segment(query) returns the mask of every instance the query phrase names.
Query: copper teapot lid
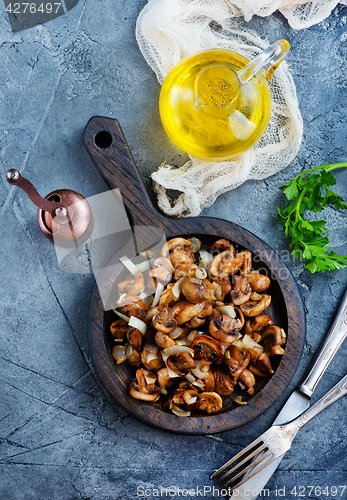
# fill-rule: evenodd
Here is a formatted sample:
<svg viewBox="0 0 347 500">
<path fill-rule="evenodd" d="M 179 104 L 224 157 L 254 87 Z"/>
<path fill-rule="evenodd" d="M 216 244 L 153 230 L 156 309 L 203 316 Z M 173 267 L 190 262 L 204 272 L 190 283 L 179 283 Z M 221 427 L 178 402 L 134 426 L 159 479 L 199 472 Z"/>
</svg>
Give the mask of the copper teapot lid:
<svg viewBox="0 0 347 500">
<path fill-rule="evenodd" d="M 21 176 L 18 170 L 14 169 L 9 169 L 6 174 L 6 178 L 9 183 L 17 186 L 24 190 L 33 203 L 39 208 L 38 213 L 38 224 L 44 235 L 56 243 L 63 246 L 77 245 L 82 243 L 89 238 L 93 225 L 91 211 L 88 203 L 82 195 L 72 190 L 66 189 L 61 189 L 51 192 L 44 198 L 41 196 L 31 182 Z"/>
</svg>

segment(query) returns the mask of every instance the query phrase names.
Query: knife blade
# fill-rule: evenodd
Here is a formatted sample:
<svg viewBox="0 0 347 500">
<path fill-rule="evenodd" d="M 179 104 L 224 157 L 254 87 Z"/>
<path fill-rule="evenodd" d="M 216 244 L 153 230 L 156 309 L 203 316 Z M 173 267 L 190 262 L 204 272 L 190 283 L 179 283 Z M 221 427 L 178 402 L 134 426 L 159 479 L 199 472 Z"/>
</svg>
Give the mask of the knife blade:
<svg viewBox="0 0 347 500">
<path fill-rule="evenodd" d="M 290 396 L 272 425 L 281 425 L 289 422 L 305 411 L 310 405 L 311 397 L 318 383 L 337 351 L 347 335 L 347 290 L 346 290 L 334 320 L 313 362 L 307 375 L 301 383 Z M 260 494 L 264 495 L 264 487 L 277 468 L 284 456 L 284 454 L 247 481 L 236 490 L 235 490 L 229 500 L 245 499 L 250 500 L 255 500 Z M 248 474 L 252 474 L 250 470 Z"/>
</svg>

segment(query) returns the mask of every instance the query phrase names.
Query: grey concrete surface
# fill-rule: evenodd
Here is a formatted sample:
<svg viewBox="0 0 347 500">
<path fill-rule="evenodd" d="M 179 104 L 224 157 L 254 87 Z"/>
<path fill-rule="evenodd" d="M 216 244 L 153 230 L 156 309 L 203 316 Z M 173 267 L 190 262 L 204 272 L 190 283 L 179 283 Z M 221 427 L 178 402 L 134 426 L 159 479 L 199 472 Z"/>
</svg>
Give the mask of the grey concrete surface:
<svg viewBox="0 0 347 500">
<path fill-rule="evenodd" d="M 92 115 L 103 115 L 119 119 L 152 199 L 150 174 L 164 159 L 180 166 L 187 158 L 166 137 L 160 123 L 157 103 L 160 87 L 139 51 L 134 35 L 135 21 L 146 0 L 82 0 L 67 14 L 47 24 L 15 34 L 11 32 L 4 7 L 0 7 L 0 227 L 1 311 L 0 346 L 0 499 L 8 500 L 106 500 L 139 498 L 146 488 L 150 498 L 155 498 L 155 490 L 172 487 L 195 491 L 188 498 L 203 497 L 203 486 L 213 486 L 208 477 L 213 470 L 268 428 L 287 397 L 302 377 L 332 320 L 347 284 L 347 270 L 311 276 L 302 263 L 288 262 L 298 282 L 307 310 L 307 340 L 302 361 L 290 386 L 274 406 L 254 421 L 236 430 L 212 436 L 179 436 L 156 430 L 136 421 L 109 399 L 93 374 L 87 339 L 88 307 L 94 280 L 93 275 L 73 275 L 60 271 L 52 244 L 42 236 L 36 224 L 36 209 L 22 192 L 6 183 L 4 175 L 8 168 L 16 167 L 36 185 L 42 194 L 66 186 L 89 196 L 105 191 L 106 187 L 93 165 L 80 140 L 82 130 Z M 227 219 L 242 225 L 262 238 L 284 256 L 288 243 L 276 221 L 276 208 L 284 199 L 278 187 L 305 168 L 347 160 L 346 132 L 347 112 L 346 68 L 347 58 L 347 7 L 337 6 L 328 19 L 309 29 L 294 32 L 279 13 L 265 19 L 255 18 L 249 24 L 270 41 L 287 37 L 292 47 L 288 60 L 295 81 L 304 123 L 304 138 L 297 158 L 285 170 L 269 179 L 248 182 L 235 191 L 222 195 L 204 214 Z M 347 498 L 347 490 L 331 488 L 347 486 L 346 400 L 342 400 L 304 427 L 269 483 L 270 499 L 283 498 L 297 498 Z M 347 229 L 346 212 L 327 207 L 325 214 L 333 247 L 339 253 L 346 253 Z M 345 342 L 317 388 L 315 400 L 336 383 L 347 371 L 347 346 Z M 338 171 L 336 190 L 347 198 L 347 171 Z M 183 498 L 182 494 L 163 490 L 161 498 Z M 321 487 L 312 491 L 309 496 L 308 486 Z M 213 498 L 206 490 L 204 498 Z"/>
</svg>

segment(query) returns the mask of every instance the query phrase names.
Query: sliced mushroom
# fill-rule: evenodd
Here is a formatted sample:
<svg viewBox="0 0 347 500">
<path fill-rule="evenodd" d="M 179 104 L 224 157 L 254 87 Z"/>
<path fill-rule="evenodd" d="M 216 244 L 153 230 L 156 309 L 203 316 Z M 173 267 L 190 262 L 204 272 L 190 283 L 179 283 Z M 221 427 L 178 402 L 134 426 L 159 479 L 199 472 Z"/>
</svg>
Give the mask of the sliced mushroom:
<svg viewBox="0 0 347 500">
<path fill-rule="evenodd" d="M 126 354 L 126 360 L 129 365 L 139 367 L 141 364 L 141 356 L 139 350 L 135 349 L 131 344 L 128 344 L 124 347 L 126 347 L 125 356 Z"/>
<path fill-rule="evenodd" d="M 245 385 L 248 388 L 254 387 L 256 380 L 255 382 L 255 378 L 253 374 L 250 370 L 246 368 L 246 369 L 243 370 L 238 379 L 238 381 Z"/>
<path fill-rule="evenodd" d="M 212 261 L 210 265 L 210 271 L 211 275 L 217 277 L 222 278 L 226 278 L 230 275 L 234 275 L 242 266 L 243 262 L 243 258 L 242 254 L 238 254 L 237 253 L 235 257 L 233 252 L 229 250 L 225 250 L 225 251 L 215 256 Z"/>
<path fill-rule="evenodd" d="M 252 293 L 252 289 L 248 281 L 248 278 L 240 275 L 235 275 L 233 279 L 233 287 L 231 292 L 231 296 L 233 304 L 237 306 L 243 304 L 249 300 Z"/>
<path fill-rule="evenodd" d="M 202 311 L 200 312 L 198 316 L 194 316 L 190 321 L 186 323 L 186 326 L 193 329 L 198 328 L 204 324 L 206 320 L 206 317 L 210 316 L 213 312 L 213 308 L 211 304 L 206 304 Z"/>
<path fill-rule="evenodd" d="M 283 329 L 277 326 L 272 325 L 267 327 L 262 333 L 260 342 L 262 342 L 264 346 L 264 351 L 270 356 L 279 355 L 283 355 L 285 351 L 282 346 L 286 343 L 286 335 Z"/>
<path fill-rule="evenodd" d="M 127 337 L 128 341 L 132 344 L 135 349 L 139 351 L 141 348 L 142 341 L 143 337 L 140 331 L 136 328 L 130 327 L 127 333 Z"/>
<path fill-rule="evenodd" d="M 224 239 L 219 239 L 211 246 L 210 251 L 213 252 L 222 252 L 226 250 L 230 250 L 233 248 L 231 244 L 228 240 Z"/>
<path fill-rule="evenodd" d="M 161 393 L 166 395 L 167 393 L 167 389 L 173 385 L 174 383 L 174 379 L 173 379 L 169 376 L 169 372 L 167 367 L 165 366 L 157 371 L 158 382 L 160 390 Z"/>
<path fill-rule="evenodd" d="M 198 360 L 202 360 L 216 363 L 220 363 L 223 357 L 223 350 L 221 344 L 216 340 L 206 335 L 199 335 L 195 337 L 190 346 L 194 351 L 194 359 Z"/>
<path fill-rule="evenodd" d="M 263 292 L 268 289 L 271 283 L 271 282 L 270 278 L 256 271 L 251 271 L 253 272 L 250 272 L 246 275 L 248 279 L 250 285 L 255 292 L 259 293 Z"/>
<path fill-rule="evenodd" d="M 169 283 L 171 279 L 174 269 L 169 259 L 165 257 L 159 257 L 153 262 L 154 268 L 149 271 L 149 276 L 165 283 Z"/>
<path fill-rule="evenodd" d="M 121 319 L 114 321 L 110 326 L 110 331 L 113 336 L 117 339 L 121 340 L 125 340 L 128 329 L 128 325 L 126 321 L 122 319 Z"/>
<path fill-rule="evenodd" d="M 182 278 L 192 278 L 196 277 L 197 271 L 200 269 L 197 265 L 192 262 L 190 263 L 181 265 L 176 268 L 174 277 L 175 277 L 176 282 L 177 281 Z"/>
<path fill-rule="evenodd" d="M 172 310 L 174 314 L 177 325 L 181 325 L 188 322 L 195 316 L 199 316 L 199 315 L 206 305 L 206 303 L 204 302 L 197 304 L 193 304 L 187 301 L 180 301 L 173 305 Z"/>
<path fill-rule="evenodd" d="M 155 335 L 155 342 L 159 347 L 163 349 L 176 345 L 176 343 L 168 334 L 164 333 L 161 331 L 157 331 Z"/>
<path fill-rule="evenodd" d="M 239 330 L 244 327 L 245 323 L 245 319 L 244 315 L 239 307 L 235 307 L 234 310 L 236 315 L 235 319 L 239 322 L 239 325 L 237 327 Z"/>
<path fill-rule="evenodd" d="M 168 284 L 165 290 L 161 294 L 159 299 L 158 308 L 161 309 L 165 306 L 170 306 L 170 304 L 176 300 L 174 296 L 173 295 L 172 290 L 174 286 L 174 283 L 168 283 Z"/>
<path fill-rule="evenodd" d="M 195 389 L 189 389 L 175 394 L 172 399 L 173 403 L 179 407 L 189 411 L 195 411 L 199 409 L 200 403 L 200 396 Z"/>
<path fill-rule="evenodd" d="M 196 367 L 196 363 L 192 357 L 188 352 L 184 352 L 180 354 L 173 354 L 169 356 L 166 362 L 168 368 L 169 368 L 175 373 L 180 376 L 184 376 L 188 374 L 191 369 Z"/>
<path fill-rule="evenodd" d="M 171 251 L 175 248 L 179 246 L 189 249 L 191 251 L 193 251 L 193 243 L 190 241 L 186 239 L 178 237 L 179 238 L 174 238 L 168 241 L 163 247 L 161 253 L 161 255 L 167 257 Z"/>
<path fill-rule="evenodd" d="M 146 369 L 156 372 L 165 366 L 161 353 L 158 346 L 152 344 L 146 343 L 143 348 L 141 355 L 141 360 Z"/>
<path fill-rule="evenodd" d="M 130 395 L 136 399 L 147 401 L 157 401 L 160 396 L 160 390 L 158 386 L 156 386 L 157 376 L 152 372 L 146 369 L 142 368 L 136 371 L 136 380 L 131 382 L 129 389 Z"/>
<path fill-rule="evenodd" d="M 152 328 L 149 328 L 144 335 L 144 338 L 146 342 L 151 344 L 155 344 L 155 340 L 156 330 Z"/>
<path fill-rule="evenodd" d="M 252 253 L 248 251 L 243 251 L 238 254 L 238 256 L 242 256 L 243 260 L 243 263 L 241 269 L 241 275 L 244 276 L 248 276 L 248 274 L 250 271 L 252 267 Z"/>
<path fill-rule="evenodd" d="M 252 361 L 249 365 L 248 369 L 255 375 L 261 377 L 267 377 L 272 376 L 273 372 L 270 359 L 267 353 L 266 354 L 265 352 L 260 355 L 256 361 L 256 362 Z"/>
<path fill-rule="evenodd" d="M 269 315 L 263 314 L 261 314 L 257 316 L 247 320 L 244 326 L 244 334 L 249 334 L 253 332 L 260 332 L 266 328 L 268 326 L 273 324 L 271 319 Z"/>
<path fill-rule="evenodd" d="M 203 280 L 195 278 L 187 278 L 183 281 L 181 291 L 188 301 L 194 304 L 197 304 L 206 300 L 205 296 L 206 294 L 206 283 L 209 280 Z"/>
<path fill-rule="evenodd" d="M 200 394 L 200 404 L 199 409 L 209 414 L 214 413 L 221 410 L 222 408 L 223 402 L 221 396 L 215 392 L 204 392 Z"/>
<path fill-rule="evenodd" d="M 214 290 L 215 298 L 219 301 L 223 302 L 225 298 L 225 297 L 231 290 L 231 285 L 228 279 L 224 278 L 218 278 L 213 281 L 212 286 Z"/>
<path fill-rule="evenodd" d="M 170 260 L 174 268 L 176 269 L 181 266 L 194 263 L 194 255 L 192 251 L 182 246 L 177 246 L 170 254 Z"/>
<path fill-rule="evenodd" d="M 209 327 L 209 331 L 213 337 L 219 341 L 226 343 L 230 343 L 237 339 L 239 335 L 239 331 L 237 328 L 238 323 L 235 319 L 225 315 L 221 314 L 222 315 L 216 317 L 210 321 Z"/>
<path fill-rule="evenodd" d="M 251 357 L 250 352 L 246 349 L 241 349 L 234 345 L 229 346 L 224 355 L 223 361 L 228 368 L 234 379 L 237 379 L 248 365 L 250 361 Z"/>
<path fill-rule="evenodd" d="M 125 314 L 129 316 L 133 316 L 139 318 L 143 315 L 146 309 L 144 301 L 138 297 L 139 296 L 129 294 L 129 295 L 124 296 L 121 300 L 121 304 L 122 310 Z"/>
<path fill-rule="evenodd" d="M 239 306 L 245 316 L 249 317 L 253 317 L 261 314 L 270 305 L 271 301 L 271 297 L 272 296 L 263 294 L 259 296 L 261 300 L 251 300 Z"/>
<path fill-rule="evenodd" d="M 165 333 L 169 333 L 173 331 L 177 327 L 177 323 L 174 317 L 174 312 L 172 308 L 165 306 L 159 313 L 154 316 L 153 320 L 153 325 L 155 329 L 161 331 Z"/>
<path fill-rule="evenodd" d="M 203 380 L 204 384 L 204 391 L 209 392 L 214 391 L 215 383 L 214 375 L 213 374 L 212 370 L 209 370 L 208 373 L 208 378 L 204 378 Z"/>
<path fill-rule="evenodd" d="M 224 366 L 217 365 L 213 367 L 213 374 L 215 383 L 214 386 L 214 391 L 221 395 L 227 395 L 231 394 L 234 390 L 236 383 L 235 379 L 227 372 Z"/>
</svg>

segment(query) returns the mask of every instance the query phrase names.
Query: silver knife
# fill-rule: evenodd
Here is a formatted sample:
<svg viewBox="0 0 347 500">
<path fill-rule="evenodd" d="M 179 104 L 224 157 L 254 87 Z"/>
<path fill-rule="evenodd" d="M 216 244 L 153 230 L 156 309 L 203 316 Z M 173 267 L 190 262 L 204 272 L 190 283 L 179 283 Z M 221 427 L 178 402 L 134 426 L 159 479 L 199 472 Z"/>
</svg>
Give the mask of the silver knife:
<svg viewBox="0 0 347 500">
<path fill-rule="evenodd" d="M 338 311 L 329 331 L 315 358 L 308 374 L 302 382 L 291 395 L 280 412 L 273 424 L 274 425 L 281 425 L 289 422 L 305 411 L 310 405 L 311 397 L 318 383 L 341 344 L 347 335 L 347 290 L 346 290 Z M 264 487 L 275 471 L 283 458 L 284 454 L 247 481 L 236 490 L 235 490 L 229 500 L 238 500 L 242 499 L 253 500 L 260 494 L 264 495 Z"/>
</svg>

